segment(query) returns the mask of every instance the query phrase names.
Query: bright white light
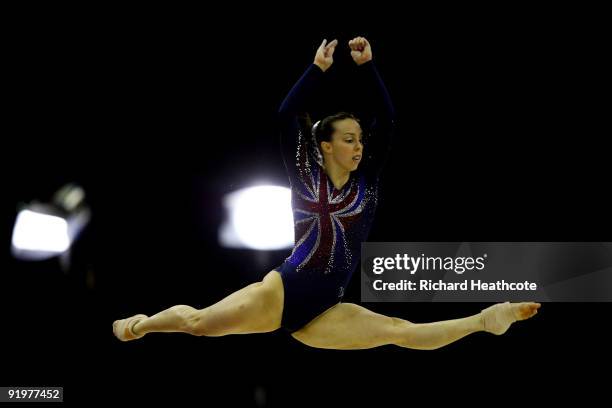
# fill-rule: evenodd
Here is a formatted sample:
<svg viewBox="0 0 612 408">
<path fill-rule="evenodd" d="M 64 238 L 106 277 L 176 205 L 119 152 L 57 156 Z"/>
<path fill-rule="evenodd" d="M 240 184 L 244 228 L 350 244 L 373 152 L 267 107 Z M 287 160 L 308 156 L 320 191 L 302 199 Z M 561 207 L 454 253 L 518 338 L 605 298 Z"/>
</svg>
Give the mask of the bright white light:
<svg viewBox="0 0 612 408">
<path fill-rule="evenodd" d="M 221 227 L 219 239 L 222 245 L 232 247 L 247 248 L 263 250 L 281 249 L 292 247 L 294 242 L 293 219 L 291 207 L 291 192 L 288 188 L 276 186 L 258 186 L 239 190 L 227 195 L 224 200 L 225 205 L 229 213 L 229 220 Z"/>
<path fill-rule="evenodd" d="M 55 216 L 35 212 L 28 210 L 22 210 L 17 217 L 12 237 L 12 245 L 16 248 L 20 250 L 53 252 L 58 254 L 66 251 L 70 245 L 70 240 L 68 234 L 68 225 L 65 219 Z"/>
</svg>

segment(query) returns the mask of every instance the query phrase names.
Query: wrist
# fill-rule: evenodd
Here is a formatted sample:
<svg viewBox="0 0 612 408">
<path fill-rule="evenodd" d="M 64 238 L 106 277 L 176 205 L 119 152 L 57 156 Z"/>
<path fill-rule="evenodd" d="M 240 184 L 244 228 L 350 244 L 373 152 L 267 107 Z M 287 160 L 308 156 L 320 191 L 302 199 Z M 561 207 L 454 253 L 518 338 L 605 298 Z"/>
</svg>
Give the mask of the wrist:
<svg viewBox="0 0 612 408">
<path fill-rule="evenodd" d="M 324 73 L 328 68 L 329 70 L 330 65 L 328 65 L 322 64 L 316 61 L 312 63 L 321 69 Z"/>
<path fill-rule="evenodd" d="M 371 60 L 373 59 L 368 59 L 368 60 L 360 62 L 356 62 L 358 66 L 362 66 L 367 64 L 373 61 Z"/>
</svg>

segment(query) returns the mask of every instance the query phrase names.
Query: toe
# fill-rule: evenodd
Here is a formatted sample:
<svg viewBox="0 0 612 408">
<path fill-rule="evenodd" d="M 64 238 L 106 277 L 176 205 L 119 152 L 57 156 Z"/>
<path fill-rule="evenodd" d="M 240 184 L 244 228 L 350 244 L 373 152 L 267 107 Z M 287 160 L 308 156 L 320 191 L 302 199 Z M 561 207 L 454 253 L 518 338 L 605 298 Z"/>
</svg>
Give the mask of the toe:
<svg viewBox="0 0 612 408">
<path fill-rule="evenodd" d="M 518 316 L 517 316 L 519 320 L 523 320 L 528 318 L 532 316 L 533 314 L 532 307 L 528 304 L 522 304 L 518 309 Z"/>
<path fill-rule="evenodd" d="M 538 310 L 541 305 L 536 303 L 525 303 L 520 307 L 519 312 L 519 317 L 521 320 L 530 318 L 537 314 Z"/>
<path fill-rule="evenodd" d="M 530 306 L 531 316 L 532 316 L 538 313 L 538 309 L 542 306 L 541 305 L 536 303 L 531 303 Z"/>
</svg>

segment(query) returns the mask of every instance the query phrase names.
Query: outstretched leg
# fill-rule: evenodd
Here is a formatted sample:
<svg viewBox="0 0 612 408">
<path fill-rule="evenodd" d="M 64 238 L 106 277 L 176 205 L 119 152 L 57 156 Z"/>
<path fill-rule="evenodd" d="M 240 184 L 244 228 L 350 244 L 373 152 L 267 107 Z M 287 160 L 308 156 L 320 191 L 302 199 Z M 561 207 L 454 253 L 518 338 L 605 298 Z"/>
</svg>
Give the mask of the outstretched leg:
<svg viewBox="0 0 612 408">
<path fill-rule="evenodd" d="M 182 332 L 199 336 L 221 336 L 229 334 L 261 333 L 275 330 L 280 327 L 283 307 L 284 295 L 282 279 L 278 271 L 270 271 L 261 282 L 254 283 L 230 295 L 218 302 L 206 308 L 200 310 L 184 305 L 173 306 L 150 317 L 139 315 L 113 322 L 113 332 L 122 341 L 132 340 L 153 332 Z"/>
<path fill-rule="evenodd" d="M 298 331 L 293 333 L 293 337 L 306 344 L 313 347 L 332 349 L 365 349 L 390 344 L 394 344 L 402 347 L 425 350 L 437 349 L 460 339 L 469 334 L 480 331 L 488 331 L 496 333 L 505 332 L 512 322 L 529 318 L 536 314 L 540 305 L 536 303 L 506 303 L 487 308 L 482 313 L 465 318 L 421 324 L 412 323 L 408 321 L 379 314 L 357 305 L 349 303 L 341 303 L 329 309 Z"/>
</svg>

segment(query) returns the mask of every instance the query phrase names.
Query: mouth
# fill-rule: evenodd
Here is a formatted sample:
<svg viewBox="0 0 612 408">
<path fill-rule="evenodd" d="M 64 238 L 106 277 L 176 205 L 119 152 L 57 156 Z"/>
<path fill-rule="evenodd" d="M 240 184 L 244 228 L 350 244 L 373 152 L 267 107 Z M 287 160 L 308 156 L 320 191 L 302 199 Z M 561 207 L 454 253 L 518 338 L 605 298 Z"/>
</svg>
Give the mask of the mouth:
<svg viewBox="0 0 612 408">
<path fill-rule="evenodd" d="M 361 155 L 355 155 L 357 156 L 353 156 L 352 160 L 357 162 L 361 160 Z"/>
</svg>

